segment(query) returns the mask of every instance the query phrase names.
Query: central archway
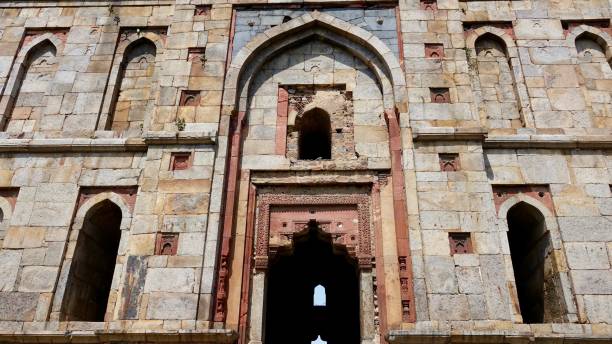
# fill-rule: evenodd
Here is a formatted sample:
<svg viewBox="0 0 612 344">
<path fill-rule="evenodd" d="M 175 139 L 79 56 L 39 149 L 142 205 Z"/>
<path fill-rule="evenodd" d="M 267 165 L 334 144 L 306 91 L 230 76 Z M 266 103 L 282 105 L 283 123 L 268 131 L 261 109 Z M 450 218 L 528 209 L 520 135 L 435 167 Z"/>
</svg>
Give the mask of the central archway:
<svg viewBox="0 0 612 344">
<path fill-rule="evenodd" d="M 315 221 L 311 221 L 303 231 L 293 236 L 293 246 L 282 248 L 271 262 L 269 272 L 265 318 L 266 323 L 265 344 L 295 343 L 308 344 L 320 337 L 329 344 L 356 344 L 360 342 L 359 298 L 359 282 L 357 261 L 349 256 L 346 250 L 332 244 L 331 235 L 322 231 Z M 315 289 L 324 287 L 325 300 L 313 300 Z"/>
</svg>

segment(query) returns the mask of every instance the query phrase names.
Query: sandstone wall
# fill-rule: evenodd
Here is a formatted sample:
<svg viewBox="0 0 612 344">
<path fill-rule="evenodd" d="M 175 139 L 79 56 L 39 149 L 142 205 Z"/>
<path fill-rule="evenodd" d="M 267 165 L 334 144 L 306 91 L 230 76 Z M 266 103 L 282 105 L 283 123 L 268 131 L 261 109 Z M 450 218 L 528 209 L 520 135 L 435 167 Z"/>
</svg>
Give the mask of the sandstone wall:
<svg viewBox="0 0 612 344">
<path fill-rule="evenodd" d="M 229 246 L 246 248 L 250 171 L 263 172 L 256 178 L 274 180 L 265 173 L 288 172 L 275 181 L 286 184 L 372 183 L 372 176 L 388 176 L 394 165 L 390 141 L 400 139 L 412 271 L 417 325 L 397 322 L 397 336 L 455 331 L 553 336 L 612 336 L 612 165 L 611 146 L 612 91 L 610 2 L 605 0 L 513 1 L 404 0 L 396 4 L 343 5 L 318 3 L 256 4 L 248 1 L 142 0 L 106 2 L 49 2 L 13 1 L 0 4 L 0 211 L 0 332 L 13 333 L 74 330 L 169 331 L 238 328 L 242 255 L 232 261 L 228 307 L 233 324 L 213 323 L 219 255 Z M 76 243 L 90 207 L 107 198 L 121 209 L 121 237 L 105 322 L 65 322 L 59 320 Z M 509 208 L 522 200 L 540 211 L 551 236 L 546 266 L 563 310 L 558 324 L 523 325 L 507 232 Z M 297 159 L 295 122 L 306 110 L 320 108 L 332 115 L 332 160 L 304 161 Z M 385 257 L 393 262 L 375 267 L 387 274 L 389 318 L 397 320 L 401 307 L 396 248 L 390 234 L 394 231 L 392 186 L 376 196 L 382 205 Z M 278 33 L 297 38 L 278 54 L 248 60 L 250 89 L 228 101 L 222 97 L 238 88 L 225 73 L 250 52 L 249 42 L 263 42 Z M 224 201 L 235 191 L 237 243 L 222 240 Z M 305 36 L 295 27 L 316 10 L 337 23 L 308 26 L 319 36 Z M 471 253 L 452 253 L 448 233 L 470 233 Z M 241 151 L 229 150 L 238 110 L 246 117 Z M 396 109 L 400 123 L 399 137 L 392 137 L 386 111 Z M 233 158 L 240 167 L 234 184 L 227 180 Z M 372 35 L 355 44 L 357 27 Z M 377 40 L 373 47 L 385 52 L 381 57 L 366 44 Z M 384 65 L 389 60 L 399 61 L 401 69 Z"/>
</svg>

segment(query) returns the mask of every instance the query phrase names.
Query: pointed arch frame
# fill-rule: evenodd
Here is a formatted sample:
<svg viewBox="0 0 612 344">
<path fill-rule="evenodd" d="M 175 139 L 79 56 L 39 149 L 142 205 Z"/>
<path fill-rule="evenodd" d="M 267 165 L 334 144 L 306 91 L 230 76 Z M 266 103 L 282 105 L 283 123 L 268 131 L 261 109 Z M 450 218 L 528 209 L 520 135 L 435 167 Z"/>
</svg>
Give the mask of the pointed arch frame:
<svg viewBox="0 0 612 344">
<path fill-rule="evenodd" d="M 155 62 L 155 66 L 151 82 L 151 89 L 147 103 L 147 108 L 145 111 L 148 115 L 144 118 L 143 131 L 150 127 L 150 123 L 154 114 L 154 105 L 158 102 L 159 92 L 159 75 L 161 68 L 161 63 L 164 59 L 163 55 L 165 51 L 165 41 L 163 35 L 144 27 L 143 31 L 127 32 L 123 33 L 124 37 L 120 37 L 116 50 L 113 57 L 113 61 L 101 108 L 98 117 L 96 125 L 96 130 L 105 130 L 110 131 L 113 119 L 112 112 L 116 101 L 119 94 L 122 81 L 122 71 L 127 57 L 125 53 L 145 39 L 154 45 L 156 49 Z"/>
<path fill-rule="evenodd" d="M 119 194 L 109 191 L 96 194 L 79 206 L 76 212 L 71 226 L 69 230 L 69 234 L 67 246 L 67 250 L 64 254 L 60 271 L 60 279 L 65 283 L 58 283 L 56 289 L 53 299 L 51 310 L 52 316 L 55 320 L 59 319 L 64 300 L 67 284 L 66 282 L 69 275 L 72 263 L 74 253 L 85 219 L 91 210 L 105 201 L 109 201 L 120 209 L 122 217 L 119 229 L 121 234 L 117 256 L 125 255 L 128 233 L 132 220 L 132 212 L 130 207 Z M 124 274 L 122 265 L 116 262 L 112 286 L 120 285 L 118 282 Z M 112 300 L 119 299 L 109 296 L 106 313 L 112 313 L 114 318 L 116 318 L 120 307 L 115 304 L 111 304 Z M 118 295 L 120 291 L 111 289 L 111 294 L 114 293 Z"/>
<path fill-rule="evenodd" d="M 468 60 L 470 60 L 471 64 L 476 63 L 477 54 L 475 45 L 478 39 L 487 34 L 493 35 L 505 43 L 506 53 L 508 61 L 511 67 L 520 118 L 524 126 L 530 128 L 535 127 L 535 121 L 532 110 L 530 99 L 525 82 L 525 78 L 523 73 L 518 50 L 513 37 L 505 31 L 499 28 L 491 26 L 482 26 L 468 33 L 466 40 L 466 46 L 469 50 Z M 480 84 L 478 76 L 475 72 L 471 73 L 473 83 L 480 92 Z M 481 114 L 480 119 L 482 124 L 488 126 L 486 117 Z M 481 103 L 480 99 L 476 99 L 476 103 Z"/>
<path fill-rule="evenodd" d="M 522 193 L 518 193 L 510 197 L 500 204 L 497 214 L 497 222 L 499 230 L 507 233 L 509 229 L 507 221 L 507 217 L 509 210 L 520 203 L 524 203 L 536 209 L 543 217 L 546 230 L 550 233 L 550 237 L 553 250 L 557 252 L 561 252 L 561 254 L 554 254 L 554 268 L 560 277 L 561 291 L 563 295 L 563 301 L 566 312 L 565 316 L 568 320 L 574 322 L 578 316 L 577 304 L 576 306 L 568 273 L 566 267 L 568 266 L 559 227 L 554 212 L 538 200 L 528 195 Z M 504 254 L 510 255 L 509 244 L 507 237 L 504 246 Z M 517 314 L 515 308 L 512 309 L 515 318 L 521 318 L 520 311 Z M 513 291 L 513 298 L 518 300 L 518 295 L 515 287 Z M 513 269 L 513 267 L 507 267 L 506 268 Z M 512 283 L 516 283 L 513 278 Z M 514 276 L 511 272 L 510 276 Z"/>
<path fill-rule="evenodd" d="M 61 55 L 64 46 L 64 42 L 56 36 L 54 32 L 47 32 L 34 38 L 23 46 L 19 50 L 13 63 L 9 73 L 9 77 L 6 83 L 0 102 L 0 129 L 4 131 L 10 119 L 14 104 L 20 91 L 22 82 L 29 67 L 29 59 L 32 54 L 46 43 L 50 44 L 55 50 L 55 57 Z"/>
<path fill-rule="evenodd" d="M 606 32 L 600 29 L 586 24 L 582 24 L 574 28 L 570 31 L 566 37 L 566 41 L 568 45 L 573 48 L 571 52 L 573 57 L 578 58 L 578 52 L 575 43 L 576 39 L 585 34 L 589 34 L 592 36 L 594 36 L 598 44 L 604 48 L 606 61 L 609 63 L 612 61 L 612 37 Z"/>
</svg>

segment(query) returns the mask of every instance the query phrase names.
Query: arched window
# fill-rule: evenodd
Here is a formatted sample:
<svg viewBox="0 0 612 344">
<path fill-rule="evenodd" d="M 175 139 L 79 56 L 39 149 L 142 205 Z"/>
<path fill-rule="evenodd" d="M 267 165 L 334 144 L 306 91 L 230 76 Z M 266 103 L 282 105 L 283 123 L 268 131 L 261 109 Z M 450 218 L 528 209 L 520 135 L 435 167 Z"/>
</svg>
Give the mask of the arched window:
<svg viewBox="0 0 612 344">
<path fill-rule="evenodd" d="M 549 231 L 546 228 L 544 216 L 534 207 L 524 202 L 520 202 L 512 207 L 507 213 L 508 229 L 509 227 L 508 237 L 520 309 L 524 323 L 537 323 L 562 321 L 564 314 L 562 310 L 562 296 L 558 288 L 560 282 L 555 270 Z"/>
<path fill-rule="evenodd" d="M 304 113 L 300 118 L 296 120 L 296 125 L 298 129 L 298 151 L 299 159 L 307 160 L 326 159 L 331 159 L 331 125 L 329 115 L 323 109 L 315 108 Z"/>
<path fill-rule="evenodd" d="M 504 41 L 496 35 L 489 33 L 485 33 L 476 40 L 475 43 L 478 77 L 483 105 L 490 126 L 494 128 L 505 128 L 518 127 L 522 126 L 518 109 L 514 78 L 511 65 L 508 58 L 507 47 Z"/>
<path fill-rule="evenodd" d="M 140 131 L 147 113 L 147 108 L 151 99 L 151 90 L 155 68 L 156 46 L 148 39 L 142 38 L 132 43 L 125 51 L 123 59 L 121 64 L 117 83 L 115 89 L 116 94 L 114 95 L 111 113 L 112 120 L 110 129 L 119 132 L 130 130 Z"/>
<path fill-rule="evenodd" d="M 46 96 L 57 69 L 57 64 L 56 57 L 57 51 L 55 46 L 48 40 L 44 40 L 31 50 L 25 58 L 23 66 L 18 72 L 17 80 L 15 86 L 17 90 L 12 107 L 10 118 L 6 124 L 6 131 L 12 134 L 17 134 L 25 132 L 31 132 L 36 130 L 43 115 L 47 102 Z"/>
<path fill-rule="evenodd" d="M 313 301 L 313 305 L 316 306 L 326 306 L 326 294 L 325 289 L 326 288 L 321 285 L 317 285 L 314 289 Z"/>
<path fill-rule="evenodd" d="M 85 216 L 82 228 L 79 232 L 67 282 L 61 315 L 62 320 L 85 321 L 104 321 L 113 277 L 121 234 L 120 227 L 122 216 L 120 208 L 109 200 L 105 200 L 91 208 Z"/>
</svg>

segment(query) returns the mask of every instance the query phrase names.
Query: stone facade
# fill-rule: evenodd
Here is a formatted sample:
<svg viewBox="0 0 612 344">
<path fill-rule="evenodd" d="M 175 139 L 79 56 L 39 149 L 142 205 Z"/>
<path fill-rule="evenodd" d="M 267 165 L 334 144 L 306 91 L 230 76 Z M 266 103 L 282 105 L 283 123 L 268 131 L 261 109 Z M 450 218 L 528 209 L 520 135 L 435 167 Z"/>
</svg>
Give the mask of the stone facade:
<svg viewBox="0 0 612 344">
<path fill-rule="evenodd" d="M 277 341 L 270 331 L 292 331 L 265 319 L 268 308 L 282 315 L 283 308 L 309 326 L 286 289 L 280 301 L 267 292 L 287 287 L 276 272 L 304 263 L 309 240 L 317 241 L 337 263 L 302 270 L 329 285 L 331 321 L 342 321 L 333 294 L 355 313 L 339 328 L 356 330 L 346 338 L 363 343 L 459 342 L 464 343 L 600 343 L 612 341 L 612 10 L 609 0 L 412 0 L 371 2 L 150 0 L 86 1 L 3 1 L 0 10 L 0 342 L 166 342 L 254 344 Z M 349 276 L 346 296 L 333 289 L 336 264 Z M 297 282 L 295 296 L 308 289 Z"/>
</svg>

